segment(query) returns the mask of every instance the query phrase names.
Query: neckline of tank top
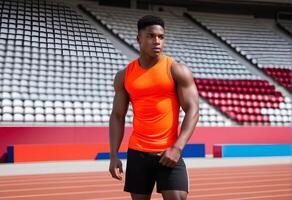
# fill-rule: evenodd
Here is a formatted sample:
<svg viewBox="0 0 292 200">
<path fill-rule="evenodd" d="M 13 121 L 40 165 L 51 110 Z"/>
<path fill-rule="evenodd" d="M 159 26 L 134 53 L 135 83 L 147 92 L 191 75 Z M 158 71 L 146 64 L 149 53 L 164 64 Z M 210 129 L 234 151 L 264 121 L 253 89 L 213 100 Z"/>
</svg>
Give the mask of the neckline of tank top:
<svg viewBox="0 0 292 200">
<path fill-rule="evenodd" d="M 153 68 L 160 63 L 161 63 L 161 61 L 166 57 L 164 55 L 160 55 L 160 57 L 159 61 L 154 64 L 153 66 L 146 68 L 145 68 L 140 65 L 139 58 L 136 60 L 137 64 L 140 69 L 145 70 L 145 71 Z"/>
</svg>

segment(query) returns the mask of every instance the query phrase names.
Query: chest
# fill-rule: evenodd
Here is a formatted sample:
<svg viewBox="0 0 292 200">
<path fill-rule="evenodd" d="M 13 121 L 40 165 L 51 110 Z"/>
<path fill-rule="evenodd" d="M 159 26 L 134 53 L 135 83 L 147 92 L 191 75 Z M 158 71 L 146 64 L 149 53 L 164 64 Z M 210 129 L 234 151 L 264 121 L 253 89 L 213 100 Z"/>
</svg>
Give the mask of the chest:
<svg viewBox="0 0 292 200">
<path fill-rule="evenodd" d="M 165 67 L 158 68 L 160 69 L 155 68 L 146 70 L 143 70 L 133 73 L 130 72 L 127 77 L 127 78 L 126 88 L 131 97 L 132 96 L 156 95 L 171 92 L 174 90 L 175 86 L 174 82 L 170 74 L 169 70 Z"/>
</svg>

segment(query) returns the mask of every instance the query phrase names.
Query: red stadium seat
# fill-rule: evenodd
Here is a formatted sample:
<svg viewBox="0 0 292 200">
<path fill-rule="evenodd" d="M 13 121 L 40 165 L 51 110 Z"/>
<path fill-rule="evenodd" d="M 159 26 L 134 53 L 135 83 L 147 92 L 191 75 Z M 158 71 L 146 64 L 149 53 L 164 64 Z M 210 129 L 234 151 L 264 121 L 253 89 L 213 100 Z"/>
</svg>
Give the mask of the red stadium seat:
<svg viewBox="0 0 292 200">
<path fill-rule="evenodd" d="M 212 104 L 217 107 L 223 112 L 227 114 L 227 116 L 241 124 L 251 123 L 252 124 L 262 124 L 269 123 L 269 117 L 261 114 L 261 108 L 273 108 L 275 109 L 279 108 L 279 103 L 285 101 L 281 93 L 281 92 L 275 90 L 275 87 L 267 81 L 261 80 L 229 80 L 207 79 L 195 79 L 200 95 L 205 98 Z"/>
</svg>

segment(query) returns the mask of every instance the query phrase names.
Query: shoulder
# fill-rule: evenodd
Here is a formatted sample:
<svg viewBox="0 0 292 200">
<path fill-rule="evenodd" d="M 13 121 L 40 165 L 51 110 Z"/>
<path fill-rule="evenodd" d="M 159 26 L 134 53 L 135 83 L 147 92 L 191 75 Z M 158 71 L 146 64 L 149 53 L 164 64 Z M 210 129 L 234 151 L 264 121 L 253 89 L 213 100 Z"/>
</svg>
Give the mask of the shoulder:
<svg viewBox="0 0 292 200">
<path fill-rule="evenodd" d="M 176 83 L 180 82 L 193 81 L 193 76 L 191 71 L 185 64 L 179 63 L 174 60 L 171 65 L 171 73 L 173 78 Z"/>
<path fill-rule="evenodd" d="M 128 69 L 133 67 L 133 66 L 137 60 L 138 59 L 133 59 L 135 60 L 130 61 L 128 65 L 124 68 L 117 72 L 115 76 L 115 81 L 120 81 L 118 82 L 123 81 L 124 81 L 126 74 Z"/>
<path fill-rule="evenodd" d="M 114 80 L 114 87 L 115 89 L 119 89 L 124 88 L 124 84 L 126 69 L 128 68 L 125 68 L 121 70 L 116 73 Z"/>
<path fill-rule="evenodd" d="M 130 61 L 126 68 L 124 69 L 127 69 L 133 67 L 136 62 L 137 62 L 138 58 L 135 59 Z"/>
<path fill-rule="evenodd" d="M 127 68 L 125 68 L 120 70 L 116 73 L 115 78 L 121 79 L 122 78 L 124 78 Z"/>
</svg>

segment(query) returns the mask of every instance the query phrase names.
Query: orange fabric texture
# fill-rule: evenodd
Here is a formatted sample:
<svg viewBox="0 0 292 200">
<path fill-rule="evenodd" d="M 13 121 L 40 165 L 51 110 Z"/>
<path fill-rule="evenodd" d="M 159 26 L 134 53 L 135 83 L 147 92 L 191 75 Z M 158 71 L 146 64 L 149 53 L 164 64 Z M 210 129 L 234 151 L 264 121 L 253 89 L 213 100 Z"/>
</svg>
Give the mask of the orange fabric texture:
<svg viewBox="0 0 292 200">
<path fill-rule="evenodd" d="M 173 145 L 178 137 L 178 131 L 179 103 L 174 82 L 171 75 L 171 64 L 174 60 L 170 57 L 162 55 L 155 65 L 148 69 L 141 67 L 137 58 L 127 66 L 124 85 L 130 97 L 130 101 L 132 105 L 134 117 L 133 120 L 133 131 L 129 141 L 129 148 L 135 149 L 140 151 L 149 152 L 160 152 Z"/>
</svg>

